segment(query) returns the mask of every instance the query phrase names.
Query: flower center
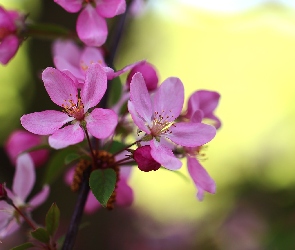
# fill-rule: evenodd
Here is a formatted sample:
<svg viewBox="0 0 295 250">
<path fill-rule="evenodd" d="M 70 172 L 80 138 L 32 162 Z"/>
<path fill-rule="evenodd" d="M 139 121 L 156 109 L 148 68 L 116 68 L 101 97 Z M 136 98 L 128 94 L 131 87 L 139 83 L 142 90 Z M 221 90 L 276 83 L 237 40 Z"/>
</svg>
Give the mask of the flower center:
<svg viewBox="0 0 295 250">
<path fill-rule="evenodd" d="M 77 103 L 74 103 L 72 99 L 68 100 L 69 101 L 65 100 L 66 104 L 63 104 L 62 107 L 64 108 L 64 112 L 68 114 L 69 116 L 73 117 L 77 120 L 80 121 L 84 119 L 85 115 L 84 110 L 84 106 L 80 98 L 79 97 Z"/>
<path fill-rule="evenodd" d="M 205 156 L 207 155 L 204 152 L 204 150 L 208 147 L 203 145 L 202 146 L 192 147 L 185 147 L 185 151 L 188 156 L 192 157 L 196 157 L 200 160 L 206 160 Z"/>
<path fill-rule="evenodd" d="M 154 117 L 152 122 L 152 126 L 150 127 L 149 127 L 152 136 L 157 137 L 164 134 L 170 134 L 173 132 L 168 129 L 172 126 L 175 126 L 174 121 L 169 121 L 170 116 L 168 115 L 165 117 L 157 111 L 154 112 Z M 162 113 L 164 112 L 163 110 Z M 173 117 L 172 115 L 171 117 Z"/>
</svg>

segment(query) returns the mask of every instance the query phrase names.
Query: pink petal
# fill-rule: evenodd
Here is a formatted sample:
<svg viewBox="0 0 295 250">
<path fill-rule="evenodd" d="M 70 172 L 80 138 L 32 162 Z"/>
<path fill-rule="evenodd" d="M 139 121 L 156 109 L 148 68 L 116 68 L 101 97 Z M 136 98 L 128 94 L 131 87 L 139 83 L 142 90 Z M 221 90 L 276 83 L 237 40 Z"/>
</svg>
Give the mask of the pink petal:
<svg viewBox="0 0 295 250">
<path fill-rule="evenodd" d="M 197 196 L 200 201 L 202 201 L 204 196 L 205 191 L 210 193 L 215 194 L 216 190 L 216 185 L 214 181 L 209 175 L 207 172 L 198 161 L 198 160 L 194 158 L 188 157 L 187 160 L 188 170 L 198 190 L 198 192 Z"/>
<path fill-rule="evenodd" d="M 86 203 L 84 209 L 85 213 L 90 214 L 92 214 L 100 208 L 101 206 L 97 199 L 96 198 L 93 194 L 91 190 L 88 195 Z"/>
<path fill-rule="evenodd" d="M 136 125 L 137 125 L 139 129 L 147 133 L 148 134 L 150 134 L 150 130 L 148 128 L 145 124 L 145 121 L 140 117 L 135 109 L 135 108 L 132 102 L 130 101 L 128 101 L 128 110 L 131 115 L 132 119 Z"/>
<path fill-rule="evenodd" d="M 107 109 L 95 108 L 85 119 L 87 123 L 86 127 L 90 134 L 99 139 L 103 139 L 109 137 L 114 131 L 116 127 L 118 122 L 118 118 L 117 114 L 113 111 L 109 109 Z"/>
<path fill-rule="evenodd" d="M 152 157 L 164 167 L 171 170 L 176 170 L 182 167 L 182 162 L 174 156 L 172 150 L 163 146 L 159 143 L 154 140 L 153 139 L 150 143 L 151 149 L 151 153 Z"/>
<path fill-rule="evenodd" d="M 67 170 L 64 176 L 64 182 L 68 185 L 72 185 L 70 184 L 74 181 L 73 180 L 75 173 L 75 166 Z"/>
<path fill-rule="evenodd" d="M 82 2 L 84 1 L 80 0 L 54 0 L 54 2 L 58 4 L 62 7 L 67 11 L 71 13 L 74 13 L 79 11 L 82 7 Z"/>
<path fill-rule="evenodd" d="M 80 65 L 81 70 L 86 71 L 91 64 L 98 63 L 102 65 L 102 66 L 106 66 L 105 65 L 103 54 L 101 49 L 92 47 L 85 47 L 83 51 L 81 56 L 79 65 Z"/>
<path fill-rule="evenodd" d="M 21 153 L 35 146 L 43 144 L 42 143 L 42 136 L 30 133 L 31 132 L 20 130 L 15 130 L 9 137 L 5 144 L 5 149 L 12 163 L 15 164 L 17 156 Z M 46 150 L 37 150 L 29 153 L 33 160 L 35 164 L 36 165 L 40 165 L 44 163 L 47 159 L 48 157 L 48 151 Z"/>
<path fill-rule="evenodd" d="M 168 138 L 175 143 L 180 145 L 182 146 L 193 147 L 200 146 L 210 141 L 215 137 L 216 131 L 215 127 L 213 126 L 201 123 L 185 122 L 180 122 L 182 123 L 177 123 L 170 127 L 169 129 L 172 133 L 167 134 L 166 137 Z"/>
<path fill-rule="evenodd" d="M 37 194 L 28 202 L 30 206 L 30 211 L 36 208 L 42 204 L 46 201 L 48 197 L 50 192 L 50 188 L 49 185 L 45 185 L 41 191 Z"/>
<path fill-rule="evenodd" d="M 190 119 L 191 122 L 196 123 L 201 123 L 202 119 L 203 119 L 204 115 L 202 111 L 203 110 L 196 110 L 193 114 Z"/>
<path fill-rule="evenodd" d="M 136 73 L 132 78 L 130 85 L 130 100 L 132 103 L 136 111 L 141 118 L 148 123 L 151 123 L 151 119 L 153 114 L 151 99 L 149 94 L 143 77 L 141 73 Z"/>
<path fill-rule="evenodd" d="M 17 221 L 16 219 L 12 218 L 8 221 L 8 223 L 0 232 L 0 237 L 1 239 L 8 236 L 9 235 L 13 234 L 14 232 L 20 228 L 22 221 L 23 223 L 23 219 L 22 216 L 19 220 L 21 221 Z"/>
<path fill-rule="evenodd" d="M 116 204 L 118 204 L 120 206 L 125 206 L 123 207 L 129 206 L 131 205 L 134 199 L 134 196 L 133 191 L 129 185 L 127 184 L 126 180 L 122 179 L 121 178 L 118 182 L 116 198 Z"/>
<path fill-rule="evenodd" d="M 19 41 L 17 37 L 13 35 L 9 35 L 11 36 L 6 37 L 1 41 L 0 46 L 0 62 L 4 65 L 5 65 L 13 58 L 17 51 L 19 46 Z"/>
<path fill-rule="evenodd" d="M 31 158 L 28 154 L 21 154 L 17 159 L 15 175 L 14 176 L 12 189 L 15 195 L 24 202 L 28 196 L 32 189 L 35 183 L 36 176 L 35 175 L 35 170 L 33 162 Z"/>
<path fill-rule="evenodd" d="M 83 73 L 78 66 L 72 64 L 64 58 L 57 56 L 56 55 L 53 59 L 55 65 L 57 69 L 61 71 L 71 78 L 73 81 L 74 82 L 78 80 L 80 81 L 84 81 L 84 75 Z M 74 78 L 72 77 L 73 75 L 74 77 Z M 76 78 L 78 79 L 75 79 Z"/>
<path fill-rule="evenodd" d="M 153 97 L 153 103 L 155 112 L 156 111 L 161 115 L 163 116 L 166 121 L 174 121 L 179 115 L 182 110 L 184 99 L 184 88 L 182 83 L 179 78 L 174 77 L 170 77 L 165 80 L 160 86 L 156 92 Z"/>
<path fill-rule="evenodd" d="M 141 61 L 136 62 L 132 64 L 128 65 L 122 69 L 115 72 L 112 73 L 114 74 L 109 73 L 108 76 L 108 80 L 110 80 L 117 77 L 126 72 L 130 70 L 139 65 L 141 65 L 145 63 L 146 62 L 145 60 L 141 60 Z M 131 78 L 133 77 L 130 77 L 129 86 L 130 84 L 130 83 L 132 79 Z M 132 76 L 136 73 L 140 71 L 135 71 Z"/>
<path fill-rule="evenodd" d="M 79 61 L 81 54 L 81 49 L 71 40 L 63 40 L 59 39 L 55 41 L 54 42 L 52 47 L 53 57 L 59 57 L 64 59 L 65 60 L 74 67 L 79 68 Z M 59 68 L 56 66 L 59 70 L 63 70 L 63 68 Z"/>
<path fill-rule="evenodd" d="M 12 18 L 11 17 L 11 16 L 8 11 L 7 11 L 3 8 L 0 5 L 0 24 L 1 28 L 3 27 L 6 31 L 6 29 L 12 31 L 14 31 L 16 28 Z"/>
<path fill-rule="evenodd" d="M 64 73 L 54 68 L 48 67 L 43 71 L 42 75 L 42 79 L 44 83 L 44 85 L 52 101 L 58 105 L 61 106 L 68 103 L 70 99 L 73 103 L 77 103 L 77 99 L 78 93 L 77 89 L 73 80 Z"/>
<path fill-rule="evenodd" d="M 65 126 L 64 128 L 60 129 L 54 133 L 50 136 L 49 137 L 49 145 L 55 149 L 59 149 L 67 147 L 67 146 L 76 144 L 84 140 L 84 132 L 82 128 L 80 127 L 79 123 L 75 123 L 77 124 Z"/>
<path fill-rule="evenodd" d="M 89 108 L 91 108 L 97 105 L 105 93 L 107 86 L 107 77 L 101 65 L 97 63 L 90 65 L 86 73 L 86 77 L 84 85 L 81 91 L 81 98 L 84 105 L 84 111 L 87 112 Z"/>
<path fill-rule="evenodd" d="M 124 13 L 126 9 L 126 4 L 125 0 L 96 0 L 97 6 L 97 8 L 96 9 L 99 15 L 106 18 L 110 18 L 120 14 Z"/>
<path fill-rule="evenodd" d="M 31 113 L 32 114 L 23 115 L 20 120 L 23 127 L 27 130 L 35 134 L 44 135 L 48 135 L 53 133 L 56 131 L 65 124 L 75 119 L 72 117 L 70 117 L 66 114 L 58 111 L 50 110 L 46 110 L 46 111 Z"/>
<path fill-rule="evenodd" d="M 107 25 L 105 19 L 98 15 L 95 9 L 89 4 L 82 10 L 82 11 L 79 15 L 77 21 L 76 29 L 79 37 L 86 45 L 91 46 L 96 46 L 98 47 L 104 44 L 106 40 L 108 32 L 107 27 Z"/>
</svg>

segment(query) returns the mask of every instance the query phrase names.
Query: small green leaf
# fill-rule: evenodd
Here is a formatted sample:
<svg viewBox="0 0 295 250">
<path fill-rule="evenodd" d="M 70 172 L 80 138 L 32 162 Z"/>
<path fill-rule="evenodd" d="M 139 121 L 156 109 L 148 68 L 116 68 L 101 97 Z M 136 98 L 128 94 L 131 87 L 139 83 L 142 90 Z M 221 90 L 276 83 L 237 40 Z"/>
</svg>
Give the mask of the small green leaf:
<svg viewBox="0 0 295 250">
<path fill-rule="evenodd" d="M 120 151 L 126 147 L 126 145 L 118 141 L 114 141 L 116 140 L 112 141 L 110 146 L 107 151 L 112 154 L 114 154 L 118 152 L 119 151 Z"/>
<path fill-rule="evenodd" d="M 50 237 L 47 231 L 43 228 L 37 228 L 37 229 L 31 232 L 32 237 L 41 242 L 45 243 L 49 243 L 50 239 Z"/>
<path fill-rule="evenodd" d="M 115 77 L 108 86 L 110 87 L 108 99 L 108 104 L 107 102 L 108 107 L 110 107 L 117 103 L 120 98 L 122 94 L 122 85 L 121 81 L 119 77 Z"/>
<path fill-rule="evenodd" d="M 49 233 L 49 235 L 53 236 L 57 229 L 59 225 L 60 213 L 60 211 L 56 204 L 57 203 L 53 203 L 48 211 L 46 215 L 45 223 L 47 232 Z"/>
<path fill-rule="evenodd" d="M 9 250 L 24 250 L 28 249 L 32 247 L 34 247 L 33 243 L 29 242 L 22 244 L 18 246 L 12 248 Z"/>
<path fill-rule="evenodd" d="M 90 176 L 89 183 L 92 192 L 96 198 L 101 204 L 101 205 L 105 207 L 106 206 L 109 199 L 115 188 L 116 180 L 116 174 L 114 170 L 112 169 L 108 169 L 102 170 L 98 169 L 98 170 L 93 171 Z"/>
<path fill-rule="evenodd" d="M 66 156 L 75 152 L 72 147 L 68 147 L 55 153 L 52 157 L 47 167 L 44 180 L 44 183 L 49 184 L 50 184 L 60 175 L 64 172 L 64 168 L 66 167 L 65 160 Z"/>
</svg>

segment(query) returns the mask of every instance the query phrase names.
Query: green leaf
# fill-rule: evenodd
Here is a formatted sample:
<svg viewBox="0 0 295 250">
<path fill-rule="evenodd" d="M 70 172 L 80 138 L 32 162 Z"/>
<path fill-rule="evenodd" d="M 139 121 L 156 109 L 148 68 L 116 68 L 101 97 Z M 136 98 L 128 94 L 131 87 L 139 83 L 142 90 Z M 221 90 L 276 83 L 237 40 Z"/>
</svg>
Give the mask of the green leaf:
<svg viewBox="0 0 295 250">
<path fill-rule="evenodd" d="M 34 246 L 33 243 L 29 242 L 22 244 L 18 246 L 12 248 L 9 250 L 25 250 L 30 248 Z"/>
<path fill-rule="evenodd" d="M 45 223 L 47 232 L 49 233 L 49 235 L 53 236 L 57 229 L 59 225 L 60 215 L 60 211 L 56 204 L 57 203 L 53 203 L 48 211 L 46 215 Z"/>
<path fill-rule="evenodd" d="M 64 168 L 66 167 L 65 160 L 65 159 L 67 155 L 75 153 L 75 152 L 72 147 L 68 147 L 68 148 L 58 151 L 52 156 L 50 161 L 47 167 L 44 180 L 44 183 L 48 184 L 52 184 L 52 182 L 56 179 L 64 172 Z"/>
<path fill-rule="evenodd" d="M 99 169 L 93 171 L 90 176 L 89 183 L 92 192 L 96 198 L 101 204 L 102 206 L 106 207 L 108 201 L 115 188 L 116 180 L 116 174 L 114 170 L 112 169 L 107 169 L 103 170 Z"/>
<path fill-rule="evenodd" d="M 117 78 L 114 78 L 108 86 L 109 86 L 110 90 L 109 89 L 108 104 L 107 102 L 108 107 L 110 107 L 117 103 L 119 100 L 122 94 L 122 85 L 121 81 L 119 77 L 115 77 Z"/>
<path fill-rule="evenodd" d="M 50 239 L 50 237 L 47 231 L 43 228 L 37 228 L 37 229 L 31 232 L 32 237 L 41 242 L 45 243 L 49 243 Z"/>
<path fill-rule="evenodd" d="M 67 155 L 64 160 L 64 163 L 67 165 L 74 162 L 75 161 L 80 159 L 81 157 L 82 156 L 76 153 L 71 153 Z"/>
<path fill-rule="evenodd" d="M 114 141 L 116 140 L 112 141 L 110 147 L 108 147 L 107 151 L 112 154 L 114 154 L 118 152 L 119 151 L 120 151 L 126 147 L 126 145 L 118 141 Z"/>
</svg>

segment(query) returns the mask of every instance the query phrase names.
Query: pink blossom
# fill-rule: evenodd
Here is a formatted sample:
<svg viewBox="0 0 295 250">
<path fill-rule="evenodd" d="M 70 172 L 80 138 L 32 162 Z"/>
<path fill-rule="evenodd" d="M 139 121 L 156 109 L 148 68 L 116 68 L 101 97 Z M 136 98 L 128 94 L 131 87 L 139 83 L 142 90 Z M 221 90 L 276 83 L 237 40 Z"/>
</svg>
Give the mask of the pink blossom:
<svg viewBox="0 0 295 250">
<path fill-rule="evenodd" d="M 20 40 L 17 35 L 18 30 L 20 27 L 21 29 L 24 24 L 24 17 L 17 12 L 15 11 L 8 11 L 3 8 L 0 5 L 0 63 L 4 65 L 5 65 L 13 58 L 16 53 L 18 49 L 20 44 Z"/>
<path fill-rule="evenodd" d="M 220 94 L 214 91 L 203 90 L 199 90 L 199 91 L 194 92 L 190 97 L 188 101 L 188 108 L 185 117 L 191 119 L 194 114 L 197 111 L 201 112 L 202 119 L 203 118 L 205 118 L 210 119 L 214 121 L 214 125 L 216 129 L 220 128 L 221 124 L 221 123 L 220 119 L 213 114 L 214 111 L 218 105 L 220 97 Z"/>
<path fill-rule="evenodd" d="M 8 197 L 12 200 L 13 204 L 23 212 L 26 216 L 30 217 L 30 212 L 36 208 L 44 202 L 47 198 L 49 194 L 49 186 L 44 186 L 42 190 L 31 199 L 30 201 L 26 202 L 28 196 L 32 190 L 36 179 L 34 166 L 33 162 L 31 158 L 28 154 L 23 154 L 17 158 L 16 164 L 16 168 L 14 177 L 13 181 L 12 190 L 6 189 Z M 0 201 L 0 237 L 4 237 L 16 231 L 20 226 L 23 221 L 22 217 L 18 215 L 14 208 L 5 201 Z"/>
<path fill-rule="evenodd" d="M 78 81 L 77 83 L 80 88 L 84 81 L 86 72 L 92 63 L 99 63 L 103 68 L 107 75 L 107 79 L 110 80 L 122 74 L 136 66 L 145 63 L 145 61 L 141 61 L 128 65 L 122 69 L 116 72 L 105 64 L 103 52 L 100 48 L 88 47 L 87 46 L 82 49 L 76 45 L 73 41 L 67 40 L 56 40 L 53 45 L 53 57 L 54 63 L 57 69 L 65 73 L 75 81 L 75 77 Z"/>
<path fill-rule="evenodd" d="M 182 165 L 181 161 L 175 157 L 171 149 L 165 146 L 165 139 L 168 139 L 178 145 L 189 147 L 194 147 L 202 145 L 213 139 L 216 133 L 216 129 L 212 126 L 203 123 L 185 122 L 175 122 L 182 110 L 184 99 L 184 88 L 180 79 L 173 77 L 167 78 L 160 86 L 151 98 L 149 94 L 143 77 L 141 73 L 136 73 L 133 77 L 130 86 L 130 93 L 131 97 L 128 103 L 128 109 L 134 122 L 140 130 L 146 133 L 145 140 L 150 140 L 151 154 L 155 161 L 156 161 L 168 169 L 173 170 L 179 169 Z"/>
<path fill-rule="evenodd" d="M 146 145 L 136 149 L 133 154 L 134 159 L 137 163 L 138 164 L 138 168 L 142 171 L 148 172 L 154 170 L 154 171 L 158 170 L 161 166 L 161 164 L 155 161 L 153 158 L 151 154 L 151 147 L 147 145 Z"/>
<path fill-rule="evenodd" d="M 34 147 L 42 144 L 44 137 L 42 136 L 33 134 L 27 131 L 21 130 L 16 130 L 10 135 L 5 144 L 5 149 L 9 157 L 12 164 L 15 164 L 17 156 L 21 153 Z M 29 153 L 32 158 L 34 162 L 35 166 L 39 166 L 45 163 L 48 158 L 49 152 L 48 150 L 42 149 L 30 152 Z"/>
<path fill-rule="evenodd" d="M 125 12 L 126 6 L 125 0 L 67 0 L 56 0 L 54 1 L 67 11 L 73 13 L 80 11 L 82 9 L 80 13 L 77 20 L 76 27 L 77 33 L 79 37 L 86 45 L 91 46 L 96 46 L 98 47 L 105 43 L 108 34 L 107 25 L 105 18 L 110 18 Z M 83 5 L 84 7 L 82 10 Z"/>
<path fill-rule="evenodd" d="M 83 128 L 87 130 L 91 135 L 97 138 L 102 139 L 106 138 L 112 134 L 117 124 L 118 118 L 114 111 L 108 109 L 96 108 L 89 112 L 88 110 L 96 106 L 99 102 L 105 93 L 107 85 L 107 78 L 105 72 L 99 64 L 92 64 L 87 70 L 83 87 L 79 93 L 77 86 L 72 79 L 62 72 L 54 68 L 47 67 L 42 74 L 42 78 L 46 89 L 52 101 L 59 106 L 64 108 L 63 112 L 50 110 L 28 114 L 21 117 L 21 122 L 24 128 L 35 134 L 44 135 L 49 135 L 49 145 L 56 149 L 64 148 L 70 145 L 76 144 L 84 140 L 84 133 Z"/>
</svg>

